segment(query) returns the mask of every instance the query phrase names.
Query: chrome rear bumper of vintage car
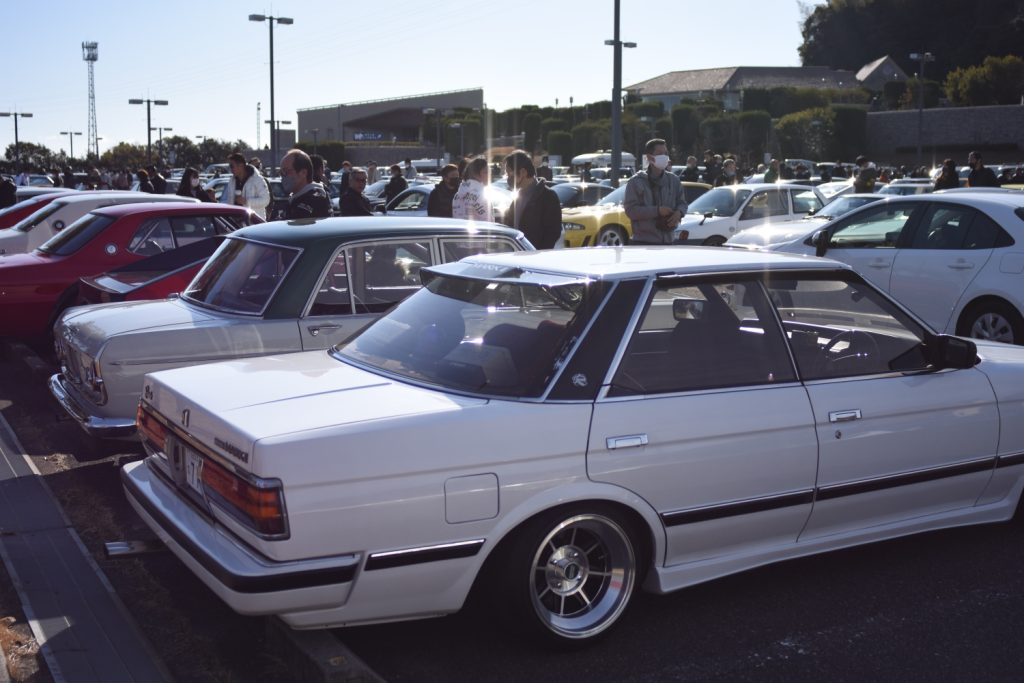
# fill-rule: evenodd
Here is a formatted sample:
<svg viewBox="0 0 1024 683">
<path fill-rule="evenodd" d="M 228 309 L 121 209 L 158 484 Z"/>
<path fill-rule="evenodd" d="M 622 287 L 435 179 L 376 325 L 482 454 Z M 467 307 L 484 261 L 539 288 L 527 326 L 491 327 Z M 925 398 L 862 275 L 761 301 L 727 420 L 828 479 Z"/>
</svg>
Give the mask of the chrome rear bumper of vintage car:
<svg viewBox="0 0 1024 683">
<path fill-rule="evenodd" d="M 131 505 L 145 522 L 189 569 L 236 612 L 250 615 L 273 614 L 344 605 L 347 600 L 361 560 L 361 555 L 353 554 L 287 562 L 274 561 L 258 555 L 227 531 L 222 529 L 178 495 L 147 461 L 127 464 L 121 471 L 122 484 Z"/>
<path fill-rule="evenodd" d="M 104 418 L 91 415 L 86 407 L 77 399 L 72 390 L 67 384 L 66 379 L 63 374 L 58 373 L 50 377 L 48 384 L 52 395 L 69 415 L 80 425 L 85 432 L 93 436 L 103 438 L 120 438 L 133 437 L 136 433 L 136 427 L 134 418 Z"/>
</svg>

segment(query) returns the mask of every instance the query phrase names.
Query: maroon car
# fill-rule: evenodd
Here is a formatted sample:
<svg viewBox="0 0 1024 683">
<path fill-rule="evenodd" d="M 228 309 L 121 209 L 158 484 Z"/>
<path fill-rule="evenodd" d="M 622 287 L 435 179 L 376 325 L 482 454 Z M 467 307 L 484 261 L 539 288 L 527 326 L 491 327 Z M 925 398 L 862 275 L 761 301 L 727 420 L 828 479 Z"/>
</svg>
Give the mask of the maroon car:
<svg viewBox="0 0 1024 683">
<path fill-rule="evenodd" d="M 17 203 L 0 211 L 0 229 L 10 228 L 26 217 L 34 213 L 56 199 L 77 193 L 73 190 L 40 193 L 24 199 L 20 199 Z"/>
<path fill-rule="evenodd" d="M 216 204 L 139 203 L 106 207 L 92 211 L 73 223 L 33 252 L 26 254 L 0 255 L 0 337 L 38 339 L 48 335 L 54 321 L 61 311 L 77 301 L 79 278 L 105 272 L 121 266 L 198 242 L 262 220 L 245 207 Z"/>
</svg>

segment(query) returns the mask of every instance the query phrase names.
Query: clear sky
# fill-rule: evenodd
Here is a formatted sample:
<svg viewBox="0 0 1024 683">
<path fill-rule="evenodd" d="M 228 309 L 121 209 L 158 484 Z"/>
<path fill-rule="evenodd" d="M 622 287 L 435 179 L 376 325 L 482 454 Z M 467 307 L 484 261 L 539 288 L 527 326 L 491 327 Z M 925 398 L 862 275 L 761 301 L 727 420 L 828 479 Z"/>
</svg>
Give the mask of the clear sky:
<svg viewBox="0 0 1024 683">
<path fill-rule="evenodd" d="M 99 42 L 99 59 L 95 66 L 96 106 L 101 151 L 119 141 L 146 143 L 145 106 L 128 105 L 129 98 L 167 99 L 169 106 L 153 107 L 152 124 L 174 129 L 164 135 L 208 136 L 257 143 L 257 102 L 262 104 L 261 120 L 269 119 L 269 61 L 268 24 L 247 21 L 250 13 L 292 17 L 294 25 L 274 25 L 276 118 L 295 122 L 299 108 L 469 88 L 482 87 L 488 108 L 502 110 L 524 104 L 567 105 L 570 95 L 577 105 L 611 98 L 612 48 L 602 44 L 613 35 L 613 0 L 459 0 L 295 1 L 237 0 L 165 1 L 0 0 L 5 59 L 0 76 L 0 111 L 28 111 L 35 116 L 19 120 L 19 139 L 66 150 L 68 138 L 59 131 L 82 131 L 74 142 L 76 157 L 86 148 L 88 81 L 80 43 Z M 802 9 L 820 2 L 791 0 L 621 0 L 621 39 L 638 43 L 638 48 L 623 50 L 623 86 L 675 70 L 736 66 L 798 66 Z M 13 119 L 0 117 L 0 152 L 15 140 Z M 269 126 L 261 125 L 260 141 L 267 142 Z"/>
</svg>

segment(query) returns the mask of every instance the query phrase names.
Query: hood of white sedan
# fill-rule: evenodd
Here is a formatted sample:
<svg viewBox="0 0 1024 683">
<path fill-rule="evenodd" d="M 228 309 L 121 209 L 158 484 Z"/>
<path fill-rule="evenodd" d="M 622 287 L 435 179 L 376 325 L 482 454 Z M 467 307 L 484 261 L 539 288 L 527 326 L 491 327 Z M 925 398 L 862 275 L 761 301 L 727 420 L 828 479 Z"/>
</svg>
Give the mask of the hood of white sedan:
<svg viewBox="0 0 1024 683">
<path fill-rule="evenodd" d="M 733 236 L 726 242 L 730 245 L 756 246 L 760 247 L 786 243 L 804 238 L 824 225 L 823 221 L 808 220 L 804 221 L 759 226 L 745 230 Z"/>
<path fill-rule="evenodd" d="M 461 409 L 469 406 L 486 404 L 486 400 L 458 396 L 402 383 L 339 361 L 325 350 L 245 359 L 158 372 L 147 376 L 143 395 L 161 414 L 178 425 L 187 410 L 187 430 L 202 442 L 233 460 L 246 462 L 236 452 L 249 454 L 260 439 L 315 430 L 345 429 L 359 423 L 395 419 Z"/>
<path fill-rule="evenodd" d="M 93 354 L 106 340 L 122 334 L 185 325 L 193 325 L 215 318 L 210 313 L 176 299 L 166 300 L 121 302 L 72 308 L 67 311 L 62 318 L 60 334 L 74 343 L 79 349 Z"/>
</svg>

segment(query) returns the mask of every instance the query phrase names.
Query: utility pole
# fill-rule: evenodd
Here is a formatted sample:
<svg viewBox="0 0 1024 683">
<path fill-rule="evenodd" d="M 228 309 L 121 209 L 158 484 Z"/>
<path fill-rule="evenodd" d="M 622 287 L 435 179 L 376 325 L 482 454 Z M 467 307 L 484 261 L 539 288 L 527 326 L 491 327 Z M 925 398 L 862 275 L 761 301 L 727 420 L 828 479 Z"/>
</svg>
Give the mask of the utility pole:
<svg viewBox="0 0 1024 683">
<path fill-rule="evenodd" d="M 170 103 L 166 100 L 156 100 L 155 99 L 129 99 L 129 104 L 138 105 L 145 104 L 147 111 L 147 161 L 152 162 L 151 147 L 151 133 L 154 129 L 151 125 L 151 105 L 165 106 Z"/>
<path fill-rule="evenodd" d="M 94 65 L 98 58 L 98 42 L 82 42 L 83 59 L 88 65 L 88 128 L 87 147 L 98 159 L 99 155 L 94 82 Z"/>
<path fill-rule="evenodd" d="M 15 160 L 20 164 L 20 147 L 18 129 L 18 118 L 28 118 L 33 116 L 33 113 L 19 112 L 0 112 L 0 117 L 14 117 L 15 149 Z"/>
<path fill-rule="evenodd" d="M 73 136 L 77 135 L 80 136 L 83 134 L 81 132 L 69 131 L 61 131 L 60 134 L 63 135 L 68 135 L 69 139 L 69 159 L 74 159 L 73 150 Z"/>
<path fill-rule="evenodd" d="M 278 165 L 275 107 L 274 74 L 274 22 L 284 25 L 290 25 L 295 22 L 292 18 L 255 14 L 249 14 L 249 21 L 260 22 L 267 21 L 269 25 L 270 80 L 270 84 L 271 158 L 270 168 L 272 169 Z"/>
<path fill-rule="evenodd" d="M 613 45 L 613 71 L 612 108 L 612 137 L 611 180 L 613 188 L 619 186 L 619 170 L 621 166 L 622 139 L 621 120 L 622 112 L 621 89 L 622 47 L 634 48 L 638 45 L 634 42 L 621 42 L 620 37 L 620 0 L 614 0 L 614 39 L 605 41 L 605 45 Z"/>
<path fill-rule="evenodd" d="M 911 53 L 909 56 L 911 60 L 919 62 L 920 66 L 918 76 L 918 83 L 919 95 L 918 93 L 919 107 L 916 162 L 918 166 L 923 165 L 922 154 L 923 110 L 924 77 L 925 67 L 928 62 L 935 61 L 935 56 L 929 52 L 922 53 Z"/>
</svg>

